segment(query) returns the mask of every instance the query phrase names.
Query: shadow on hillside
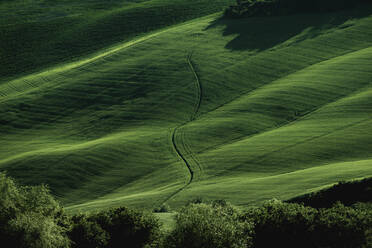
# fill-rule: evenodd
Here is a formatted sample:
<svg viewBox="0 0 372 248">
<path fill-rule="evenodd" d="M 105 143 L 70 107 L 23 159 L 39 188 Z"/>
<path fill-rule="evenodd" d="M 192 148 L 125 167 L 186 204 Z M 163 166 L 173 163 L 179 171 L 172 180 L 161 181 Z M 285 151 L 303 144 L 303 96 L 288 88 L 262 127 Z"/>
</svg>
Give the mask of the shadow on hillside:
<svg viewBox="0 0 372 248">
<path fill-rule="evenodd" d="M 222 17 L 211 23 L 206 29 L 224 26 L 223 36 L 236 35 L 238 36 L 226 44 L 226 48 L 233 50 L 254 50 L 263 51 L 274 47 L 284 42 L 297 43 L 306 39 L 314 38 L 326 32 L 330 32 L 334 29 L 344 29 L 353 25 L 353 22 L 347 23 L 348 20 L 356 19 L 368 16 L 372 13 L 372 8 L 370 5 L 356 9 L 347 11 L 328 13 L 307 14 L 284 16 L 262 17 L 256 17 L 237 19 L 229 19 Z"/>
</svg>

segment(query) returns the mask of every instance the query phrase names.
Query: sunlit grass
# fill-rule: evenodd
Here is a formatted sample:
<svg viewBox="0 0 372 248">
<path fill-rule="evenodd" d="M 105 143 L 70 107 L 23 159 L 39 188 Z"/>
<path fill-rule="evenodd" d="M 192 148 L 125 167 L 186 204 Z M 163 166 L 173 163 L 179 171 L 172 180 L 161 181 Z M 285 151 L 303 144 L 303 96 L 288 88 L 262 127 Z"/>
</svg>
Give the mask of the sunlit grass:
<svg viewBox="0 0 372 248">
<path fill-rule="evenodd" d="M 234 20 L 219 20 L 219 15 L 214 15 L 150 33 L 139 38 L 116 45 L 79 60 L 26 76 L 7 81 L 0 85 L 0 168 L 21 182 L 27 184 L 47 183 L 69 211 L 88 210 L 124 205 L 153 209 L 167 200 L 171 207 L 179 206 L 197 197 L 208 199 L 224 199 L 242 207 L 275 197 L 285 199 L 345 180 L 372 175 L 371 157 L 372 115 L 372 47 L 372 17 L 362 12 L 347 11 L 323 15 L 304 15 Z M 189 180 L 189 171 L 174 151 L 171 132 L 178 126 L 176 140 L 183 155 L 193 166 L 195 181 L 179 192 Z M 190 67 L 188 55 L 201 84 L 200 107 L 195 115 L 195 104 L 200 96 L 195 85 L 195 74 Z"/>
</svg>

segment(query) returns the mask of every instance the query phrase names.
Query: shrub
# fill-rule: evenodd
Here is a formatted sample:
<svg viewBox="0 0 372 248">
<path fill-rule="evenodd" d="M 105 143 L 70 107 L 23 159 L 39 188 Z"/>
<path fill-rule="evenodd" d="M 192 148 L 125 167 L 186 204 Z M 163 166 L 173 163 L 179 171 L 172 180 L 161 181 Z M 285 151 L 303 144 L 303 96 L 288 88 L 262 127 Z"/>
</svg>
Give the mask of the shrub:
<svg viewBox="0 0 372 248">
<path fill-rule="evenodd" d="M 312 227 L 317 211 L 311 208 L 296 204 L 285 204 L 279 201 L 274 200 L 267 203 L 262 207 L 258 208 L 253 208 L 245 214 L 246 220 L 253 222 L 255 227 L 255 235 L 253 240 L 254 246 L 258 248 L 263 247 L 281 247 L 280 244 L 284 247 L 298 247 L 298 245 L 303 244 L 301 247 L 308 247 L 305 245 L 310 243 L 308 235 Z"/>
<path fill-rule="evenodd" d="M 312 232 L 313 240 L 317 247 L 340 247 L 338 248 L 346 247 L 366 247 L 372 227 L 372 210 L 365 211 L 346 207 L 340 203 L 328 209 L 320 209 L 314 224 L 314 229 Z"/>
<path fill-rule="evenodd" d="M 244 219 L 254 222 L 255 228 L 255 235 L 253 241 L 254 247 L 258 248 L 265 247 L 313 247 L 333 247 L 337 248 L 350 247 L 366 247 L 372 227 L 372 217 L 371 210 L 355 209 L 338 204 L 331 208 L 320 210 L 298 204 L 293 204 L 283 203 L 279 201 L 272 201 L 259 208 L 252 209 L 244 215 Z"/>
<path fill-rule="evenodd" d="M 159 207 L 154 208 L 153 212 L 158 213 L 163 213 L 170 212 L 170 206 L 167 204 L 163 204 Z"/>
<path fill-rule="evenodd" d="M 27 213 L 18 214 L 15 219 L 10 220 L 8 223 L 8 231 L 7 229 L 8 241 L 9 247 L 40 248 L 69 247 L 69 241 L 65 234 L 65 229 L 57 224 L 53 217 L 46 217 L 39 213 L 29 212 Z"/>
<path fill-rule="evenodd" d="M 105 231 L 101 227 L 98 223 L 90 220 L 88 218 L 86 215 L 80 214 L 81 215 L 76 215 L 71 218 L 71 229 L 68 235 L 71 241 L 72 248 L 104 248 L 107 246 L 110 235 Z"/>
<path fill-rule="evenodd" d="M 0 173 L 0 239 L 3 245 L 8 243 L 8 247 L 21 248 L 50 248 L 69 247 L 69 241 L 66 235 L 67 226 L 66 222 L 66 218 L 61 208 L 51 195 L 48 188 L 44 186 L 31 187 L 19 186 L 10 178 L 7 177 L 4 173 Z"/>
<path fill-rule="evenodd" d="M 113 209 L 106 211 L 99 212 L 90 216 L 87 218 L 88 222 L 92 222 L 97 224 L 109 235 L 109 239 L 107 241 L 107 248 L 120 248 L 124 247 L 139 248 L 158 240 L 160 233 L 160 225 L 157 219 L 153 215 L 138 211 L 128 209 L 124 207 Z"/>
<path fill-rule="evenodd" d="M 202 203 L 198 204 L 191 204 L 181 209 L 179 213 L 176 216 L 176 228 L 166 237 L 164 246 L 168 248 L 176 248 L 180 247 L 187 248 L 230 248 L 234 247 L 238 248 L 247 247 L 251 247 L 252 225 L 248 222 L 240 221 L 238 211 L 230 205 L 215 204 L 211 205 Z"/>
<path fill-rule="evenodd" d="M 68 218 L 45 186 L 29 187 L 19 186 L 11 179 L 0 173 L 0 237 L 1 247 L 30 248 L 115 248 L 123 247 L 138 248 L 146 247 L 185 248 L 250 248 L 283 247 L 290 248 L 294 247 L 313 248 L 317 247 L 338 248 L 353 248 L 372 247 L 372 203 L 356 203 L 351 208 L 339 203 L 330 208 L 322 208 L 318 209 L 295 203 L 285 203 L 275 200 L 266 203 L 261 207 L 251 208 L 243 214 L 223 200 L 214 201 L 209 204 L 201 203 L 191 203 L 180 210 L 176 217 L 176 224 L 175 229 L 161 238 L 159 221 L 152 215 L 141 211 L 130 210 L 124 207 L 103 211 L 88 215 L 80 214 Z M 359 189 L 361 185 L 366 189 L 369 182 L 363 179 L 362 183 L 351 184 Z"/>
<path fill-rule="evenodd" d="M 123 247 L 140 248 L 158 241 L 160 233 L 160 224 L 154 216 L 140 211 L 135 211 L 123 207 L 106 211 L 102 211 L 88 216 L 80 214 L 69 218 L 65 215 L 59 204 L 53 197 L 46 186 L 19 186 L 11 179 L 0 173 L 0 237 L 1 247 L 24 248 L 65 248 L 70 247 L 75 248 L 114 248 Z"/>
</svg>

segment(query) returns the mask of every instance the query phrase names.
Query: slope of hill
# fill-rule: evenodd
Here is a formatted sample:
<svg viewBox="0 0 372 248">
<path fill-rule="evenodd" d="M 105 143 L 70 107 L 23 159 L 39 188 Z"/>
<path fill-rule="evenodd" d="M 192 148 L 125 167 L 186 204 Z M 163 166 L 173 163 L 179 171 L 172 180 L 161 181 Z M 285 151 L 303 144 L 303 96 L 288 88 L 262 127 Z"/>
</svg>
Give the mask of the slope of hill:
<svg viewBox="0 0 372 248">
<path fill-rule="evenodd" d="M 84 60 L 14 79 L 0 85 L 0 169 L 26 184 L 48 183 L 62 202 L 69 206 L 69 210 L 101 208 L 123 204 L 151 208 L 166 202 L 172 206 L 178 206 L 193 198 L 224 199 L 241 206 L 272 198 L 287 199 L 340 181 L 372 175 L 371 141 L 372 129 L 372 70 L 372 8 L 367 8 L 328 14 L 307 14 L 282 17 L 269 17 L 232 20 L 220 20 L 218 14 L 198 19 L 162 30 L 122 44 Z"/>
<path fill-rule="evenodd" d="M 78 60 L 79 56 L 88 55 L 95 51 L 132 38 L 150 31 L 219 11 L 233 0 L 191 0 L 187 1 L 181 0 L 111 0 L 105 1 L 93 0 L 85 1 L 57 0 L 53 1 L 45 0 L 14 0 L 14 1 L 0 1 L 0 83 L 7 78 L 19 77 L 20 75 L 47 68 L 52 64 L 74 60 Z"/>
</svg>

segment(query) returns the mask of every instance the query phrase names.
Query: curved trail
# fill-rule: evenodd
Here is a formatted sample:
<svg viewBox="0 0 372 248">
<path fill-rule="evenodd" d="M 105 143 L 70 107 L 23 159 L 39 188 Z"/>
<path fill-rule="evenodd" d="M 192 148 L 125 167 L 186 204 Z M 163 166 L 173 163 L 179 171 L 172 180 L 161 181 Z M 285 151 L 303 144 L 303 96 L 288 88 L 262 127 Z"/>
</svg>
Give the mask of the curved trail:
<svg viewBox="0 0 372 248">
<path fill-rule="evenodd" d="M 190 184 L 193 181 L 194 177 L 194 171 L 193 171 L 191 166 L 187 160 L 178 147 L 178 146 L 175 139 L 176 133 L 178 129 L 178 128 L 182 126 L 178 126 L 178 127 L 174 128 L 172 132 L 172 143 L 173 147 L 176 152 L 178 156 L 184 163 L 187 167 L 189 171 L 190 175 L 190 177 L 188 183 L 187 182 L 186 186 Z"/>
<path fill-rule="evenodd" d="M 202 99 L 202 89 L 199 76 L 196 71 L 191 59 L 193 53 L 189 53 L 186 59 L 189 66 L 195 78 L 195 86 L 197 94 L 194 110 L 190 117 L 190 120 L 172 129 L 171 136 L 171 140 L 172 146 L 177 156 L 186 166 L 190 174 L 188 182 L 182 187 L 173 193 L 164 200 L 162 204 L 163 204 L 169 200 L 182 191 L 193 182 L 195 172 L 192 165 L 192 161 L 194 162 L 200 171 L 202 171 L 201 167 L 188 145 L 185 141 L 184 134 L 180 128 L 195 120 L 200 108 Z M 181 144 L 179 146 L 176 139 L 178 131 L 180 132 Z M 185 155 L 189 155 L 193 161 L 188 160 Z"/>
<path fill-rule="evenodd" d="M 197 114 L 200 108 L 202 99 L 202 89 L 199 77 L 191 60 L 192 54 L 191 52 L 187 57 L 187 62 L 190 68 L 194 75 L 195 79 L 195 84 L 197 92 L 197 102 L 196 100 L 194 111 L 190 118 L 190 122 L 191 121 L 195 120 Z"/>
<path fill-rule="evenodd" d="M 190 147 L 188 143 L 186 142 L 185 133 L 186 132 L 182 132 L 181 141 L 182 147 L 183 147 L 185 152 L 193 162 L 197 167 L 199 169 L 199 173 L 196 174 L 200 174 L 199 177 L 199 179 L 202 173 L 202 168 L 194 153 L 192 152 Z"/>
<path fill-rule="evenodd" d="M 176 142 L 175 139 L 178 128 L 179 128 L 185 124 L 183 124 L 181 125 L 176 127 L 172 129 L 171 134 L 171 140 L 172 146 L 175 152 L 179 158 L 185 164 L 188 169 L 190 175 L 189 179 L 185 185 L 176 191 L 174 192 L 163 201 L 161 205 L 165 203 L 176 195 L 182 191 L 188 186 L 191 184 L 194 178 L 194 171 L 193 171 L 191 166 L 188 161 L 178 147 Z"/>
</svg>

